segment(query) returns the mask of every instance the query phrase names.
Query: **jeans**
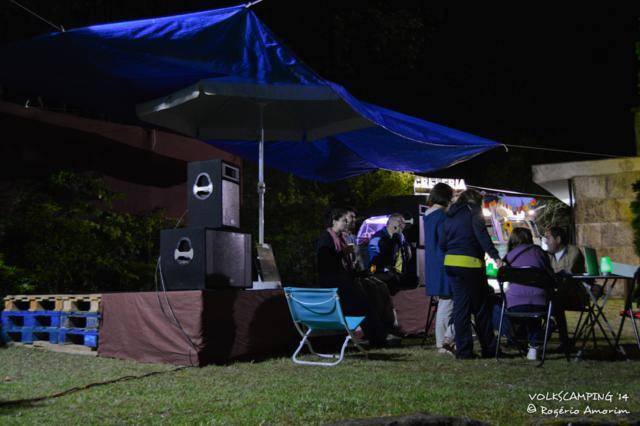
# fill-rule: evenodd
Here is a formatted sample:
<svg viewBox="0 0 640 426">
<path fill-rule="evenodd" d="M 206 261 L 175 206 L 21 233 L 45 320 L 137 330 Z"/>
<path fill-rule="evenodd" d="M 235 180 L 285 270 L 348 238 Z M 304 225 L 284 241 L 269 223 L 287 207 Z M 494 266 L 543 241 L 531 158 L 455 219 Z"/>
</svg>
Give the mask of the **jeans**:
<svg viewBox="0 0 640 426">
<path fill-rule="evenodd" d="M 439 297 L 435 326 L 436 348 L 442 348 L 445 340 L 453 340 L 454 334 L 452 321 L 453 305 L 453 299 Z"/>
<path fill-rule="evenodd" d="M 530 346 L 535 348 L 537 345 L 539 335 L 542 330 L 541 319 L 524 319 L 519 322 L 521 327 L 526 327 L 527 338 Z M 521 313 L 546 311 L 546 306 L 542 305 L 517 305 L 507 309 L 511 312 L 516 312 Z M 515 332 L 516 336 L 520 336 L 522 332 L 516 326 Z M 505 316 L 505 323 L 507 322 Z"/>
</svg>

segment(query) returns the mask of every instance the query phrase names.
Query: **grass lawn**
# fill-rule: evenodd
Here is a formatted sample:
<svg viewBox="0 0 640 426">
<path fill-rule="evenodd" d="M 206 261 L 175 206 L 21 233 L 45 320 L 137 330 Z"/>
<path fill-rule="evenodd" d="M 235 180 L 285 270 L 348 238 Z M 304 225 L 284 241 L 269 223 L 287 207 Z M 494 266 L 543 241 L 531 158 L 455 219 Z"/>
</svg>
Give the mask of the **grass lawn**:
<svg viewBox="0 0 640 426">
<path fill-rule="evenodd" d="M 369 360 L 351 355 L 338 367 L 326 368 L 294 365 L 288 358 L 259 362 L 176 370 L 174 366 L 54 353 L 18 347 L 0 348 L 0 401 L 44 396 L 92 383 L 109 381 L 127 376 L 144 376 L 79 390 L 60 397 L 20 406 L 0 406 L 0 424 L 123 424 L 153 423 L 206 424 L 320 424 L 339 420 L 426 412 L 456 416 L 466 416 L 496 424 L 524 424 L 571 419 L 570 415 L 541 415 L 541 405 L 551 409 L 580 410 L 580 417 L 595 420 L 640 420 L 640 355 L 634 350 L 632 361 L 602 361 L 588 355 L 586 360 L 571 363 L 554 353 L 541 370 L 522 359 L 456 361 L 451 357 L 437 354 L 433 348 L 406 347 L 373 351 Z M 530 401 L 530 394 L 561 392 L 612 394 L 613 401 Z M 631 412 L 630 418 L 618 415 L 582 414 L 588 405 L 591 409 L 624 410 Z M 608 317 L 617 325 L 618 318 L 613 312 L 621 306 L 621 300 L 611 300 Z M 633 342 L 631 328 L 626 326 L 625 342 Z M 536 414 L 526 413 L 530 403 L 535 405 Z M 618 399 L 618 394 L 627 395 L 628 400 Z"/>
</svg>

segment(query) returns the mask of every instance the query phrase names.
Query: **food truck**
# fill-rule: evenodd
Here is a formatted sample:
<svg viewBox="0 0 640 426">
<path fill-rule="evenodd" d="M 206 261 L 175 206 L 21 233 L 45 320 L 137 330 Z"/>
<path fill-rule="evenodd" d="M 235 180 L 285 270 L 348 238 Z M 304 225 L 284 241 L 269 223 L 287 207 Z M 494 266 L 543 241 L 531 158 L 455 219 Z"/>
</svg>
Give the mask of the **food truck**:
<svg viewBox="0 0 640 426">
<path fill-rule="evenodd" d="M 379 206 L 372 209 L 362 222 L 357 234 L 357 244 L 361 247 L 359 251 L 361 255 L 360 261 L 362 266 L 366 266 L 366 245 L 373 234 L 386 225 L 389 215 L 395 212 L 403 213 L 411 226 L 406 229 L 404 233 L 412 248 L 415 261 L 411 265 L 418 276 L 421 285 L 425 285 L 424 239 L 423 222 L 422 218 L 428 207 L 426 203 L 430 189 L 440 182 L 445 183 L 452 187 L 457 194 L 469 188 L 477 189 L 484 194 L 482 210 L 488 232 L 501 257 L 507 253 L 507 244 L 513 228 L 524 227 L 531 230 L 535 244 L 541 245 L 541 236 L 535 221 L 536 211 L 543 207 L 539 203 L 537 198 L 528 195 L 510 191 L 479 187 L 469 185 L 462 179 L 447 179 L 416 176 L 414 180 L 414 196 L 392 197 L 382 200 Z M 496 269 L 493 261 L 487 257 L 487 270 L 490 274 Z"/>
</svg>

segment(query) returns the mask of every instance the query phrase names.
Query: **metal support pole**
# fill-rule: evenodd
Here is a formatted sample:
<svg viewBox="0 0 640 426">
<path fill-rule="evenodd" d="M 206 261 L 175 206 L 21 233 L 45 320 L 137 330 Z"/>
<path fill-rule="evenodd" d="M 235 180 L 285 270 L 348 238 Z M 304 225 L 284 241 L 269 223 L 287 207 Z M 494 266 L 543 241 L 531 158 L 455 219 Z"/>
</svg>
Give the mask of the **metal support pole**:
<svg viewBox="0 0 640 426">
<path fill-rule="evenodd" d="M 569 236 L 569 240 L 571 244 L 576 244 L 577 237 L 576 235 L 575 212 L 575 203 L 572 178 L 567 180 L 568 186 L 569 195 L 570 215 L 570 226 L 568 232 Z"/>
<path fill-rule="evenodd" d="M 265 104 L 263 103 L 259 103 L 260 125 L 259 158 L 258 164 L 259 168 L 257 189 L 259 198 L 259 215 L 258 219 L 259 233 L 259 243 L 260 245 L 264 244 L 264 196 L 266 189 L 266 185 L 264 181 L 264 110 Z"/>
</svg>

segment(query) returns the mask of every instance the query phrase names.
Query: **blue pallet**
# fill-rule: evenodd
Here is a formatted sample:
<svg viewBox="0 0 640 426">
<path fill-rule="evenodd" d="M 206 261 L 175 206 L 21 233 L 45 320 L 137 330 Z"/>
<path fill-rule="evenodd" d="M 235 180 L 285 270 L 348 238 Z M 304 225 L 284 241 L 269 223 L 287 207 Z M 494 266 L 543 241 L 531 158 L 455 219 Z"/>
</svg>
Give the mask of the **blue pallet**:
<svg viewBox="0 0 640 426">
<path fill-rule="evenodd" d="M 13 328 L 3 329 L 3 334 L 7 341 L 11 341 L 23 343 L 32 343 L 35 341 L 47 341 L 54 344 L 58 344 L 59 334 L 59 328 L 47 327 L 11 327 Z"/>
<path fill-rule="evenodd" d="M 100 314 L 95 312 L 61 312 L 60 327 L 64 328 L 97 329 L 99 326 Z"/>
<path fill-rule="evenodd" d="M 60 327 L 61 311 L 3 311 L 1 316 L 2 326 L 5 329 L 20 327 L 25 327 L 32 328 L 36 327 L 45 328 L 56 328 Z"/>
<path fill-rule="evenodd" d="M 90 347 L 96 348 L 98 345 L 98 339 L 99 333 L 95 330 L 75 329 L 61 328 L 58 341 L 61 344 L 78 344 Z"/>
</svg>

